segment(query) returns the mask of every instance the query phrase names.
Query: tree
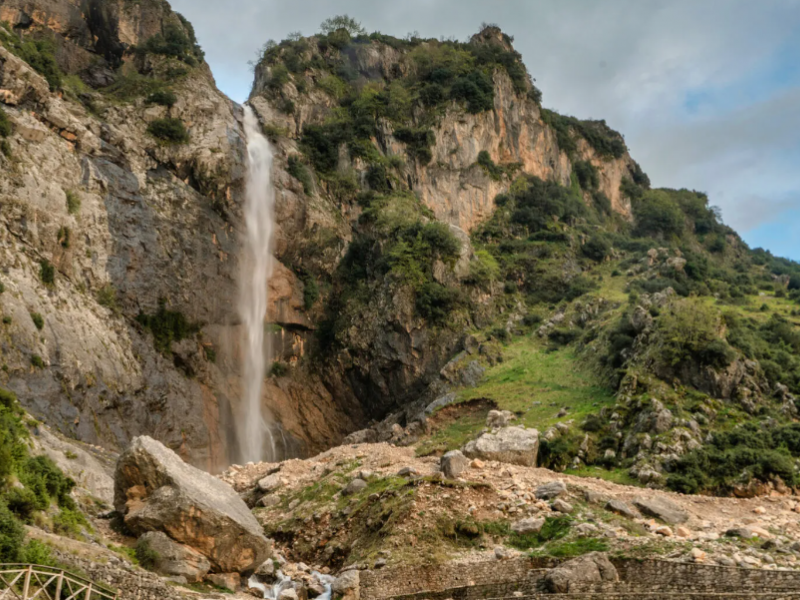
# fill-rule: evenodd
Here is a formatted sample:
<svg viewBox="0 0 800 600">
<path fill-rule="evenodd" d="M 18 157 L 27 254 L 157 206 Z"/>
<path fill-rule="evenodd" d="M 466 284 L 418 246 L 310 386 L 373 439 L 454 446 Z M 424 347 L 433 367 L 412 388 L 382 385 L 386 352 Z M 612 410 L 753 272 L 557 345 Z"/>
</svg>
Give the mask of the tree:
<svg viewBox="0 0 800 600">
<path fill-rule="evenodd" d="M 338 15 L 323 21 L 320 27 L 322 33 L 328 35 L 340 29 L 346 29 L 352 38 L 362 35 L 366 35 L 367 31 L 358 21 L 345 14 L 343 15 Z"/>
</svg>

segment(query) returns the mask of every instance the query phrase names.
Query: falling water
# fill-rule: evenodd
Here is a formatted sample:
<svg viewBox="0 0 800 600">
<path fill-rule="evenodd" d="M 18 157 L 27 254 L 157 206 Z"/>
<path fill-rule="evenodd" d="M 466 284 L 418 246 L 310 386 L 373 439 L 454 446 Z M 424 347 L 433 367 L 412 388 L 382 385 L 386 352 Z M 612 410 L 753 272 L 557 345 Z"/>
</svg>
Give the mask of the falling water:
<svg viewBox="0 0 800 600">
<path fill-rule="evenodd" d="M 242 461 L 272 460 L 276 454 L 275 443 L 269 422 L 265 418 L 261 406 L 261 395 L 265 372 L 265 363 L 270 356 L 269 339 L 265 341 L 264 328 L 268 299 L 268 282 L 273 269 L 272 247 L 274 190 L 272 183 L 272 150 L 266 138 L 261 132 L 257 117 L 249 106 L 245 106 L 244 126 L 247 140 L 248 168 L 244 213 L 247 232 L 241 266 L 239 312 L 244 331 L 243 399 L 238 421 L 238 434 Z"/>
</svg>

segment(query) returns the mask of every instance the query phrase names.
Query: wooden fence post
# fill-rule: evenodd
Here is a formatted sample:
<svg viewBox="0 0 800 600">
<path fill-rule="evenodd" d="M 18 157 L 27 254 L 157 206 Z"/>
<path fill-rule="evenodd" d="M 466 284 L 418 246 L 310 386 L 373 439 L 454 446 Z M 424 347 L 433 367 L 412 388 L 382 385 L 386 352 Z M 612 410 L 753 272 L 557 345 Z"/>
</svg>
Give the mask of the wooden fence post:
<svg viewBox="0 0 800 600">
<path fill-rule="evenodd" d="M 30 587 L 30 583 L 31 579 L 33 566 L 28 564 L 27 570 L 25 576 L 23 587 L 23 600 L 27 600 L 29 596 Z"/>
<path fill-rule="evenodd" d="M 85 600 L 91 600 L 92 592 L 92 582 L 90 582 L 88 586 L 86 591 Z"/>
<path fill-rule="evenodd" d="M 57 585 L 54 597 L 54 600 L 61 600 L 61 592 L 63 584 L 64 576 L 64 571 L 62 570 L 59 574 L 58 580 L 57 581 Z"/>
</svg>

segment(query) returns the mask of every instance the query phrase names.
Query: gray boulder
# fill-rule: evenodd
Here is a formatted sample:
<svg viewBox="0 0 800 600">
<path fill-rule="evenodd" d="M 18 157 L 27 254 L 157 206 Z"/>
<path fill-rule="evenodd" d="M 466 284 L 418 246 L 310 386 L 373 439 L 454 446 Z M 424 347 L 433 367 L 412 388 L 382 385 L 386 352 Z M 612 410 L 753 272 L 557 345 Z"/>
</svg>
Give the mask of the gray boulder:
<svg viewBox="0 0 800 600">
<path fill-rule="evenodd" d="M 271 546 L 258 522 L 243 501 L 229 485 L 217 478 L 183 462 L 179 456 L 159 442 L 146 436 L 136 438 L 118 459 L 115 476 L 115 507 L 130 530 L 139 535 L 152 531 L 161 531 L 177 542 L 188 546 L 202 554 L 210 561 L 212 572 L 227 573 L 249 571 L 260 565 L 270 556 Z"/>
<path fill-rule="evenodd" d="M 556 499 L 552 506 L 552 508 L 554 511 L 566 514 L 569 514 L 573 512 L 574 508 L 571 504 L 561 499 Z"/>
<path fill-rule="evenodd" d="M 689 518 L 689 514 L 671 501 L 661 496 L 657 496 L 652 498 L 637 497 L 633 503 L 643 514 L 659 519 L 666 523 L 675 525 L 686 522 Z"/>
<path fill-rule="evenodd" d="M 487 415 L 486 422 L 486 426 L 491 429 L 506 428 L 515 417 L 513 413 L 509 411 L 490 410 Z"/>
<path fill-rule="evenodd" d="M 485 460 L 491 460 L 525 466 L 535 466 L 539 447 L 539 435 L 537 430 L 514 426 L 502 428 L 492 433 L 484 433 L 477 439 L 466 444 L 462 451 L 467 457 Z"/>
<path fill-rule="evenodd" d="M 511 528 L 513 532 L 522 535 L 539 533 L 545 523 L 545 517 L 540 517 L 538 518 L 527 518 L 519 520 L 512 524 Z"/>
<path fill-rule="evenodd" d="M 610 499 L 605 506 L 606 510 L 631 519 L 635 518 L 639 515 L 626 503 L 617 499 Z"/>
<path fill-rule="evenodd" d="M 440 467 L 443 474 L 450 479 L 456 479 L 462 472 L 468 468 L 470 460 L 464 456 L 462 452 L 455 450 L 446 453 L 440 460 Z"/>
<path fill-rule="evenodd" d="M 561 481 L 557 480 L 543 484 L 537 487 L 534 493 L 536 498 L 542 500 L 549 500 L 554 499 L 567 492 L 567 486 Z"/>
<path fill-rule="evenodd" d="M 343 597 L 349 599 L 354 599 L 359 597 L 360 583 L 360 572 L 354 568 L 340 573 L 334 581 L 331 588 L 333 597 Z"/>
<path fill-rule="evenodd" d="M 549 571 L 544 579 L 545 587 L 549 593 L 570 593 L 575 584 L 584 584 L 620 581 L 617 571 L 606 555 L 599 553 L 591 553 L 568 561 Z"/>
<path fill-rule="evenodd" d="M 265 477 L 258 481 L 258 487 L 261 491 L 266 493 L 274 491 L 281 487 L 283 483 L 282 479 L 279 474 L 276 473 Z"/>
<path fill-rule="evenodd" d="M 356 494 L 366 489 L 368 485 L 366 481 L 356 478 L 347 484 L 347 486 L 342 490 L 342 494 L 346 496 Z"/>
<path fill-rule="evenodd" d="M 184 577 L 186 581 L 192 583 L 202 581 L 212 566 L 206 557 L 190 547 L 175 542 L 162 532 L 148 532 L 141 536 L 136 543 L 139 548 L 150 551 L 152 557 L 152 564 L 147 565 L 148 569 L 167 577 Z"/>
</svg>

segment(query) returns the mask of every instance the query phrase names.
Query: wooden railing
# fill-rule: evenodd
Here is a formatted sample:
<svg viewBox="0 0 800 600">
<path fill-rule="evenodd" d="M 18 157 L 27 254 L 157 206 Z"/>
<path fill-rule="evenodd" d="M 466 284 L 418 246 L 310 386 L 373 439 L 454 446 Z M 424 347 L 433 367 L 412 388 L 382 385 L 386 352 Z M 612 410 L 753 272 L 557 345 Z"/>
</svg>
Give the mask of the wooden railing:
<svg viewBox="0 0 800 600">
<path fill-rule="evenodd" d="M 0 600 L 119 600 L 118 593 L 84 578 L 61 569 L 46 566 L 26 564 L 0 564 Z"/>
</svg>

